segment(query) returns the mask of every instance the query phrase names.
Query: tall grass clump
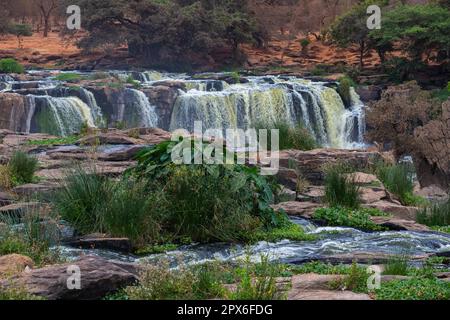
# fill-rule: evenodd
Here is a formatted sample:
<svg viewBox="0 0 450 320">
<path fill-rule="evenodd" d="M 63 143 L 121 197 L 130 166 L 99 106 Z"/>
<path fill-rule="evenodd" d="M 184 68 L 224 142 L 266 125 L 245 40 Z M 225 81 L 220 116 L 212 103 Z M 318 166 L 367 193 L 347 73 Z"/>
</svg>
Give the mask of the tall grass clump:
<svg viewBox="0 0 450 320">
<path fill-rule="evenodd" d="M 332 207 L 337 207 L 341 206 L 351 208 L 358 208 L 360 204 L 359 186 L 353 181 L 350 174 L 353 170 L 348 166 L 344 164 L 335 164 L 325 168 L 325 201 Z"/>
<path fill-rule="evenodd" d="M 446 202 L 441 204 L 435 204 L 431 206 L 424 208 L 418 212 L 417 217 L 417 222 L 431 227 L 444 226 L 450 226 L 450 199 Z"/>
<path fill-rule="evenodd" d="M 22 184 L 29 183 L 33 182 L 35 173 L 38 167 L 38 160 L 34 157 L 27 154 L 21 151 L 16 151 L 12 156 L 8 164 L 9 171 L 12 179 L 15 184 Z"/>
<path fill-rule="evenodd" d="M 268 135 L 267 142 L 268 140 L 268 146 L 272 146 L 271 140 L 271 136 L 270 129 L 279 130 L 279 146 L 280 150 L 294 149 L 298 150 L 302 150 L 306 151 L 311 150 L 318 148 L 318 145 L 314 138 L 309 131 L 305 128 L 303 124 L 299 122 L 298 124 L 292 125 L 285 121 L 277 120 L 273 124 L 269 124 L 260 122 L 255 125 L 255 129 L 259 130 L 261 129 L 265 129 L 269 130 Z"/>
<path fill-rule="evenodd" d="M 19 74 L 24 72 L 24 68 L 20 63 L 15 60 L 11 58 L 7 58 L 3 59 L 0 59 L 0 73 L 17 73 Z"/>
<path fill-rule="evenodd" d="M 408 256 L 404 255 L 400 256 L 397 256 L 390 259 L 384 267 L 384 269 L 383 274 L 388 275 L 394 275 L 405 276 L 409 275 Z"/>
<path fill-rule="evenodd" d="M 425 200 L 413 194 L 414 186 L 412 176 L 414 172 L 412 166 L 407 164 L 387 165 L 381 163 L 376 165 L 376 174 L 383 183 L 387 190 L 397 196 L 401 202 L 405 205 L 417 205 L 424 204 Z"/>
</svg>

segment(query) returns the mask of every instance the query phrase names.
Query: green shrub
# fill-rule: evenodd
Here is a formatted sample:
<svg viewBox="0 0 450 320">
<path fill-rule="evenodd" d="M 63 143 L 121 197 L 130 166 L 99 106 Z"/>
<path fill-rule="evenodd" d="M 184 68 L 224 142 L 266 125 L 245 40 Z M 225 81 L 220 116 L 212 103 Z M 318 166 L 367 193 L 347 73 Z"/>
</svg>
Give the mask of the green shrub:
<svg viewBox="0 0 450 320">
<path fill-rule="evenodd" d="M 0 73 L 17 73 L 19 74 L 24 72 L 24 67 L 19 63 L 15 60 L 11 58 L 7 58 L 3 59 L 0 59 Z"/>
<path fill-rule="evenodd" d="M 8 163 L 8 167 L 10 171 L 13 181 L 17 184 L 22 184 L 29 183 L 33 182 L 35 173 L 38 167 L 38 160 L 34 157 L 30 156 L 25 153 L 20 151 L 16 151 Z"/>
<path fill-rule="evenodd" d="M 436 204 L 429 207 L 425 208 L 418 212 L 416 221 L 420 223 L 428 226 L 435 227 L 443 227 L 450 226 L 450 199 L 446 203 L 440 204 Z"/>
<path fill-rule="evenodd" d="M 341 164 L 333 165 L 325 169 L 325 199 L 328 204 L 333 207 L 336 206 L 342 206 L 352 208 L 358 208 L 360 204 L 359 186 L 350 179 L 350 174 L 352 170 L 345 165 Z"/>
<path fill-rule="evenodd" d="M 282 121 L 277 121 L 271 124 L 269 124 L 260 122 L 255 124 L 255 129 L 279 130 L 279 149 L 282 150 L 293 149 L 306 151 L 311 150 L 318 148 L 318 146 L 314 138 L 308 130 L 304 127 L 302 123 L 298 123 L 293 126 L 286 122 Z M 268 146 L 272 145 L 271 142 L 270 130 L 268 134 L 267 144 Z"/>
<path fill-rule="evenodd" d="M 383 183 L 387 190 L 399 197 L 400 201 L 405 205 L 417 205 L 425 203 L 422 198 L 414 196 L 413 193 L 414 186 L 412 178 L 413 170 L 411 166 L 406 164 L 391 165 L 377 164 L 376 171 L 377 176 Z"/>
<path fill-rule="evenodd" d="M 83 79 L 83 76 L 77 73 L 72 73 L 66 72 L 68 73 L 62 73 L 58 74 L 55 78 L 57 81 L 72 82 L 77 82 Z"/>
<path fill-rule="evenodd" d="M 368 293 L 367 281 L 369 276 L 367 272 L 365 267 L 359 266 L 355 261 L 349 269 L 347 274 L 342 280 L 338 280 L 330 284 L 332 289 L 341 289 L 349 290 L 354 292 L 363 293 Z"/>
<path fill-rule="evenodd" d="M 270 230 L 261 230 L 249 235 L 248 240 L 251 242 L 264 241 L 271 242 L 275 242 L 283 240 L 302 241 L 311 241 L 316 239 L 315 235 L 310 235 L 306 234 L 302 228 L 298 225 L 293 223 L 287 222 L 286 226 L 272 229 Z"/>
<path fill-rule="evenodd" d="M 436 279 L 420 278 L 414 278 L 409 280 L 396 280 L 385 283 L 383 283 L 380 289 L 376 290 L 376 299 L 379 300 L 450 300 L 450 284 Z"/>
<path fill-rule="evenodd" d="M 364 230 L 373 231 L 378 231 L 385 229 L 371 221 L 370 217 L 376 215 L 382 215 L 382 213 L 371 210 L 365 209 L 351 209 L 343 207 L 334 207 L 330 208 L 325 208 L 317 209 L 313 215 L 313 219 L 326 222 L 327 225 L 332 226 L 345 226 Z"/>
<path fill-rule="evenodd" d="M 27 145 L 34 146 L 43 146 L 64 145 L 70 145 L 75 144 L 75 142 L 79 140 L 79 136 L 69 136 L 67 137 L 55 138 L 40 140 L 31 140 L 27 142 Z"/>
<path fill-rule="evenodd" d="M 353 80 L 349 77 L 348 76 L 344 76 L 339 79 L 339 83 L 338 90 L 337 90 L 343 101 L 346 106 L 350 106 L 352 101 L 351 100 L 351 89 L 352 87 L 356 87 L 356 85 Z"/>
<path fill-rule="evenodd" d="M 409 274 L 408 257 L 406 256 L 397 256 L 399 257 L 394 257 L 388 261 L 388 262 L 385 266 L 383 274 L 388 275 L 395 275 L 406 276 Z"/>
</svg>

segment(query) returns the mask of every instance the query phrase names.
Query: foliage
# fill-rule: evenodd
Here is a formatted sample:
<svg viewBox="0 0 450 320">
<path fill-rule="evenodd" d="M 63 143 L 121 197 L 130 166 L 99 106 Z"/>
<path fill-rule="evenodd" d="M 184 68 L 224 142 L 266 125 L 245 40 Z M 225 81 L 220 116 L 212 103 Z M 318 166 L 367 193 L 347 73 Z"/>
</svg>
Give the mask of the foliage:
<svg viewBox="0 0 450 320">
<path fill-rule="evenodd" d="M 314 138 L 311 134 L 304 126 L 301 122 L 297 123 L 293 126 L 288 123 L 284 121 L 276 121 L 270 124 L 264 123 L 257 123 L 254 125 L 255 129 L 279 130 L 279 150 L 286 150 L 291 149 L 309 151 L 318 148 L 317 143 Z M 269 132 L 267 144 L 268 146 L 272 145 L 271 140 L 271 136 Z"/>
<path fill-rule="evenodd" d="M 0 73 L 17 73 L 19 74 L 24 72 L 24 68 L 20 63 L 15 60 L 11 58 L 7 58 L 3 59 L 0 59 Z"/>
<path fill-rule="evenodd" d="M 413 278 L 409 280 L 395 280 L 383 284 L 380 289 L 376 290 L 376 296 L 377 300 L 450 300 L 450 284 L 436 279 L 420 278 Z"/>
<path fill-rule="evenodd" d="M 40 300 L 44 300 L 43 298 L 30 294 L 25 290 L 17 289 L 16 288 L 10 289 L 6 289 L 0 288 L 0 301 L 21 301 Z"/>
<path fill-rule="evenodd" d="M 337 90 L 339 94 L 343 100 L 345 105 L 347 106 L 351 106 L 351 89 L 352 87 L 356 87 L 356 85 L 352 78 L 348 76 L 344 76 L 339 79 L 339 85 Z"/>
<path fill-rule="evenodd" d="M 352 179 L 350 174 L 353 170 L 344 164 L 337 164 L 335 165 L 331 165 L 325 168 L 325 198 L 327 203 L 331 206 L 342 206 L 352 208 L 358 208 L 360 204 L 359 187 Z"/>
<path fill-rule="evenodd" d="M 97 48 L 110 48 L 127 43 L 130 54 L 151 62 L 153 66 L 169 68 L 188 69 L 193 63 L 204 62 L 204 58 L 213 53 L 215 49 L 227 46 L 232 47 L 235 60 L 240 58 L 239 44 L 253 42 L 263 36 L 256 21 L 248 11 L 246 1 L 236 0 L 230 0 L 214 2 L 206 0 L 180 0 L 166 1 L 154 0 L 140 1 L 136 3 L 120 0 L 108 0 L 97 3 L 87 0 L 77 0 L 69 3 L 78 5 L 83 8 L 85 18 L 83 25 L 89 35 L 81 39 L 78 44 L 84 49 L 89 50 Z"/>
<path fill-rule="evenodd" d="M 450 28 L 450 10 L 435 4 L 427 4 L 423 5 L 400 5 L 385 13 L 383 17 L 383 27 L 378 30 L 373 30 L 370 35 L 375 42 L 377 46 L 392 46 L 396 42 L 401 42 L 402 49 L 408 52 L 413 61 L 421 61 L 423 56 L 429 56 L 433 52 L 444 52 L 447 56 L 450 49 L 450 36 L 448 32 Z"/>
<path fill-rule="evenodd" d="M 383 274 L 388 275 L 396 275 L 405 276 L 409 275 L 408 256 L 404 255 L 406 256 L 398 256 L 391 258 L 385 266 L 383 273 Z"/>
<path fill-rule="evenodd" d="M 31 25 L 25 24 L 14 24 L 10 26 L 10 28 L 9 33 L 14 35 L 17 37 L 18 43 L 18 47 L 22 49 L 22 45 L 23 37 L 33 36 L 32 35 L 32 29 Z"/>
<path fill-rule="evenodd" d="M 64 145 L 70 145 L 74 144 L 78 141 L 79 137 L 80 136 L 69 136 L 67 137 L 55 138 L 39 140 L 29 140 L 26 145 L 35 146 L 43 146 Z"/>
<path fill-rule="evenodd" d="M 55 78 L 55 80 L 59 81 L 70 82 L 77 82 L 83 79 L 83 76 L 77 73 L 66 72 L 58 74 Z"/>
<path fill-rule="evenodd" d="M 434 227 L 439 226 L 443 227 L 450 226 L 450 199 L 445 203 L 439 204 L 435 204 L 426 208 L 424 208 L 418 212 L 417 217 L 417 222 L 426 225 Z"/>
<path fill-rule="evenodd" d="M 283 240 L 302 241 L 311 241 L 316 239 L 316 237 L 312 235 L 305 234 L 304 230 L 298 225 L 293 223 L 287 222 L 286 226 L 272 229 L 270 230 L 261 230 L 253 234 L 249 235 L 248 239 L 252 242 L 263 241 L 271 242 L 275 242 Z"/>
<path fill-rule="evenodd" d="M 0 189 L 5 189 L 7 190 L 12 188 L 13 186 L 13 182 L 11 177 L 12 177 L 9 167 L 5 165 L 0 165 Z"/>
<path fill-rule="evenodd" d="M 331 283 L 331 287 L 334 289 L 349 290 L 355 292 L 363 293 L 367 293 L 368 290 L 367 285 L 367 281 L 369 276 L 367 272 L 365 267 L 360 267 L 355 261 L 350 268 L 346 276 L 341 280 L 336 281 Z"/>
<path fill-rule="evenodd" d="M 363 59 L 366 52 L 371 48 L 369 35 L 370 31 L 367 27 L 367 7 L 370 5 L 377 5 L 382 7 L 388 4 L 388 1 L 380 0 L 364 0 L 353 6 L 352 9 L 340 16 L 336 20 L 330 28 L 330 35 L 335 43 L 342 47 L 347 47 L 355 43 L 358 47 L 359 52 L 360 68 L 364 66 Z"/>
<path fill-rule="evenodd" d="M 359 209 L 353 210 L 348 208 L 340 207 L 334 207 L 332 208 L 325 208 L 317 209 L 313 215 L 313 219 L 326 222 L 327 225 L 334 226 L 344 226 L 356 228 L 364 230 L 373 231 L 378 231 L 385 229 L 371 221 L 370 217 L 383 215 L 383 213 L 369 209 Z"/>
<path fill-rule="evenodd" d="M 11 175 L 11 180 L 16 184 L 22 184 L 29 183 L 33 182 L 35 173 L 38 167 L 38 160 L 34 157 L 30 156 L 22 151 L 15 151 L 8 163 L 9 171 Z"/>
</svg>

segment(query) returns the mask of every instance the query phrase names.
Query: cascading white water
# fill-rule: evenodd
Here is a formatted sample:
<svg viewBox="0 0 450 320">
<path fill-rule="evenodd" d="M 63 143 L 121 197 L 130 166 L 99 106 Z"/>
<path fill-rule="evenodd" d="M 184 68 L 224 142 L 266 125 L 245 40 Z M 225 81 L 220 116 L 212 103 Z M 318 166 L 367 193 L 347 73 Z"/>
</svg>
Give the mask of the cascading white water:
<svg viewBox="0 0 450 320">
<path fill-rule="evenodd" d="M 101 108 L 98 105 L 96 100 L 92 92 L 83 88 L 80 88 L 81 92 L 82 96 L 83 94 L 84 99 L 83 99 L 89 107 L 91 111 L 92 117 L 96 125 L 105 125 L 103 115 Z"/>
<path fill-rule="evenodd" d="M 66 136 L 77 133 L 83 125 L 87 125 L 89 127 L 96 127 L 92 116 L 91 109 L 80 99 L 76 97 L 60 97 L 60 98 L 48 96 L 34 96 L 30 95 L 28 102 L 34 105 L 30 110 L 34 110 L 33 115 L 28 117 L 31 118 L 30 123 L 34 124 L 34 131 L 52 134 L 60 136 Z"/>
<path fill-rule="evenodd" d="M 250 83 L 226 86 L 222 91 L 206 90 L 204 86 L 195 85 L 195 89 L 181 92 L 175 103 L 170 126 L 171 131 L 182 128 L 193 132 L 194 121 L 203 121 L 203 128 L 213 128 L 217 129 L 238 128 L 246 129 L 261 123 L 274 123 L 280 121 L 293 125 L 301 121 L 321 145 L 336 148 L 350 148 L 354 146 L 363 144 L 364 116 L 364 106 L 360 101 L 355 91 L 352 91 L 352 106 L 350 110 L 346 109 L 342 100 L 336 90 L 327 86 L 323 83 L 316 83 L 299 79 L 291 79 L 287 80 L 272 78 L 270 83 L 261 82 L 261 78 L 253 78 Z M 358 132 L 356 136 L 352 133 L 356 130 Z"/>
<path fill-rule="evenodd" d="M 158 117 L 155 111 L 155 107 L 150 103 L 148 97 L 141 91 L 133 89 L 126 89 L 124 95 L 124 99 L 125 103 L 124 110 L 118 112 L 120 113 L 118 119 L 126 123 L 128 127 L 143 127 L 150 128 L 158 126 Z"/>
</svg>

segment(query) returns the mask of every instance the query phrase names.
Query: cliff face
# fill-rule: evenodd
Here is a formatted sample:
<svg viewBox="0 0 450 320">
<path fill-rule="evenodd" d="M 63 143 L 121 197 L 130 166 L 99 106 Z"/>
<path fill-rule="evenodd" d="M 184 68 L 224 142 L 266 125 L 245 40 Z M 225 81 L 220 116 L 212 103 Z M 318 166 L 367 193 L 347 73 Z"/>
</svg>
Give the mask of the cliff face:
<svg viewBox="0 0 450 320">
<path fill-rule="evenodd" d="M 7 129 L 17 132 L 22 132 L 26 130 L 26 126 L 28 111 L 28 105 L 26 101 L 26 97 L 21 95 L 9 93 L 0 94 L 0 128 Z"/>
<path fill-rule="evenodd" d="M 426 125 L 415 130 L 415 138 L 417 142 L 417 162 L 419 178 L 423 184 L 427 185 L 436 184 L 448 189 L 450 186 L 450 100 L 442 105 L 442 114 L 440 119 L 431 121 Z"/>
</svg>

